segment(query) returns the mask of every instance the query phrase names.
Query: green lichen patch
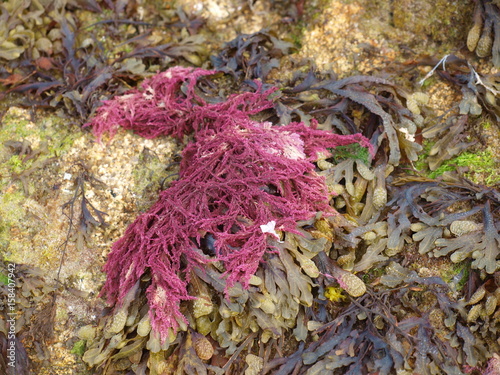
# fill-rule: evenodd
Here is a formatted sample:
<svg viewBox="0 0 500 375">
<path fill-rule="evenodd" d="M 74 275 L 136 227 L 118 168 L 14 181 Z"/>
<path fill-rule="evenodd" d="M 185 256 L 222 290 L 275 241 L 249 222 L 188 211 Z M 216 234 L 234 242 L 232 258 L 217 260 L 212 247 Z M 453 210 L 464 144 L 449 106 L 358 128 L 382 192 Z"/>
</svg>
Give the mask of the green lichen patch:
<svg viewBox="0 0 500 375">
<path fill-rule="evenodd" d="M 32 121 L 29 112 L 12 106 L 3 117 L 0 138 L 0 257 L 9 261 L 34 264 L 40 267 L 52 263 L 56 264 L 60 255 L 58 250 L 64 230 L 64 221 L 57 212 L 61 208 L 57 198 L 60 193 L 60 186 L 63 181 L 63 172 L 61 168 L 61 157 L 65 155 L 71 147 L 75 139 L 82 136 L 80 130 L 70 126 L 61 118 L 51 114 L 41 113 L 39 119 Z M 31 248 L 37 248 L 37 253 L 33 252 Z"/>
<path fill-rule="evenodd" d="M 13 107 L 5 115 L 2 120 L 2 130 L 0 134 L 0 189 L 4 189 L 8 186 L 14 184 L 18 185 L 21 183 L 27 195 L 40 189 L 41 181 L 43 186 L 55 181 L 46 178 L 50 175 L 46 169 L 52 167 L 51 174 L 58 174 L 58 169 L 53 167 L 57 165 L 57 159 L 69 150 L 75 139 L 81 136 L 79 129 L 70 127 L 59 116 L 43 114 L 39 121 L 35 122 L 31 121 L 28 112 L 19 108 Z M 50 187 L 44 186 L 45 190 Z"/>
</svg>

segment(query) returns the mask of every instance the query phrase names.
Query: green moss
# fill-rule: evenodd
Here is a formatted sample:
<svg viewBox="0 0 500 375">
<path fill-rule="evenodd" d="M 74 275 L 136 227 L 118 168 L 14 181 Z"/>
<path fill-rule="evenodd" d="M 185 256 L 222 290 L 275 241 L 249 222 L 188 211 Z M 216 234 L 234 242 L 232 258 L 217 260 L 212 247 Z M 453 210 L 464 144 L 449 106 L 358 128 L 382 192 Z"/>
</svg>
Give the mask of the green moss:
<svg viewBox="0 0 500 375">
<path fill-rule="evenodd" d="M 369 164 L 370 157 L 368 149 L 362 146 L 358 143 L 354 143 L 347 145 L 343 146 L 339 146 L 334 149 L 329 149 L 332 154 L 332 158 L 335 163 L 338 163 L 344 160 L 349 159 L 358 159 L 363 161 L 364 163 Z"/>
<path fill-rule="evenodd" d="M 41 113 L 37 122 L 30 121 L 29 112 L 12 106 L 3 118 L 0 134 L 0 257 L 6 261 L 23 262 L 36 260 L 38 265 L 55 259 L 57 243 L 52 238 L 39 241 L 37 236 L 48 229 L 44 217 L 49 210 L 44 209 L 46 202 L 54 199 L 55 192 L 53 187 L 62 180 L 62 173 L 60 169 L 60 164 L 52 161 L 46 162 L 52 158 L 57 159 L 72 147 L 74 140 L 82 136 L 80 129 L 75 126 L 70 126 L 64 119 L 50 113 Z M 27 155 L 20 155 L 11 148 L 3 146 L 7 141 L 22 142 L 28 142 L 31 149 Z M 37 249 L 36 255 L 29 252 L 34 245 Z M 48 231 L 55 237 L 59 236 L 57 231 Z M 21 173 L 23 178 L 18 178 Z"/>
<path fill-rule="evenodd" d="M 425 174 L 426 174 L 425 170 L 428 170 L 427 158 L 429 155 L 430 150 L 435 142 L 424 140 L 423 144 L 422 145 L 423 148 L 421 154 L 418 156 L 418 160 L 414 162 L 414 166 L 416 170 Z"/>
<path fill-rule="evenodd" d="M 10 279 L 9 278 L 9 277 L 2 273 L 0 273 L 0 283 L 5 284 L 3 285 L 8 285 Z"/>
<path fill-rule="evenodd" d="M 473 182 L 489 185 L 493 185 L 500 182 L 500 177 L 495 169 L 497 166 L 494 161 L 494 159 L 489 149 L 481 151 L 475 152 L 465 152 L 456 157 L 449 160 L 442 164 L 439 168 L 434 171 L 429 173 L 429 178 L 435 178 L 447 171 L 451 171 L 456 170 L 456 167 L 468 167 L 470 170 L 463 175 Z"/>
<path fill-rule="evenodd" d="M 302 47 L 302 42 L 304 34 L 306 27 L 304 21 L 298 21 L 296 25 L 291 31 L 290 36 L 293 42 L 295 47 L 299 49 Z"/>
<path fill-rule="evenodd" d="M 426 78 L 424 82 L 422 84 L 420 90 L 424 92 L 426 92 L 427 89 L 435 85 L 438 81 L 438 80 L 435 76 L 431 76 L 427 78 Z"/>
<path fill-rule="evenodd" d="M 85 340 L 78 340 L 73 346 L 71 353 L 81 357 L 84 353 L 86 348 L 86 344 Z"/>
<path fill-rule="evenodd" d="M 487 130 L 488 129 L 492 128 L 491 127 L 491 123 L 488 121 L 484 121 L 481 125 L 482 128 Z"/>
<path fill-rule="evenodd" d="M 434 171 L 429 171 L 427 162 L 427 158 L 430 150 L 435 143 L 431 141 L 424 141 L 422 153 L 419 156 L 418 160 L 414 163 L 415 169 L 427 177 L 434 179 L 446 172 L 451 171 L 456 171 L 458 167 L 468 167 L 468 171 L 464 173 L 464 177 L 478 184 L 494 185 L 500 182 L 500 178 L 497 164 L 494 159 L 492 152 L 488 149 L 480 151 L 467 151 L 445 162 Z M 491 126 L 487 121 L 483 126 Z"/>
<path fill-rule="evenodd" d="M 9 159 L 8 164 L 9 166 L 11 171 L 16 174 L 18 174 L 22 172 L 25 168 L 26 167 L 23 163 L 23 162 L 19 156 L 20 155 L 14 155 Z"/>
<path fill-rule="evenodd" d="M 9 111 L 4 116 L 2 120 L 2 130 L 0 133 L 0 143 L 3 145 L 6 141 L 11 140 L 14 135 L 17 138 L 26 138 L 31 133 L 29 127 L 30 122 L 26 115 L 20 115 L 15 112 Z"/>
</svg>

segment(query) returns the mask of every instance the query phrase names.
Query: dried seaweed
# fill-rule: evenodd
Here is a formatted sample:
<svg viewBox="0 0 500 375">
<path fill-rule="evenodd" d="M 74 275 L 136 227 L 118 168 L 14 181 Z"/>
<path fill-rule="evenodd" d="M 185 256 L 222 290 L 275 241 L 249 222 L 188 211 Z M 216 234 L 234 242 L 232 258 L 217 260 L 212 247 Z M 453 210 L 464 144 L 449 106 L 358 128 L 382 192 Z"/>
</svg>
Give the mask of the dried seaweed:
<svg viewBox="0 0 500 375">
<path fill-rule="evenodd" d="M 203 38 L 198 34 L 176 39 L 172 34 L 161 38 L 154 30 L 161 27 L 165 20 L 153 27 L 146 23 L 129 19 L 121 19 L 126 15 L 115 9 L 117 18 L 111 22 L 101 22 L 88 26 L 82 26 L 78 17 L 66 11 L 67 1 L 41 5 L 37 2 L 26 0 L 16 8 L 9 2 L 3 4 L 1 17 L 4 21 L 0 30 L 0 35 L 5 34 L 5 40 L 0 48 L 0 59 L 9 59 L 9 71 L 14 73 L 1 78 L 5 85 L 11 86 L 5 93 L 23 93 L 28 95 L 20 105 L 65 109 L 69 114 L 76 115 L 83 122 L 101 104 L 101 100 L 124 91 L 142 79 L 173 62 L 184 61 L 194 65 L 199 65 L 207 54 Z M 135 33 L 130 35 L 129 23 L 150 27 L 146 30 L 137 26 Z M 96 11 L 101 8 L 94 2 L 89 2 L 84 8 Z M 128 10 L 132 16 L 139 17 L 133 11 L 133 3 Z M 130 38 L 122 43 L 124 31 Z M 44 36 L 35 41 L 35 36 L 40 34 Z M 107 35 L 106 39 L 99 38 L 103 33 Z M 20 25 L 22 18 L 25 24 Z M 12 38 L 16 43 L 9 42 Z M 82 6 L 87 2 L 80 2 Z"/>
<path fill-rule="evenodd" d="M 368 372 L 376 372 L 387 375 L 393 371 L 412 371 L 423 374 L 437 374 L 443 371 L 450 374 L 462 374 L 460 364 L 453 358 L 460 358 L 459 351 L 469 363 L 477 363 L 475 359 L 483 357 L 475 350 L 485 351 L 480 343 L 464 336 L 472 334 L 466 327 L 460 326 L 460 336 L 466 344 L 466 348 L 463 352 L 459 347 L 453 348 L 440 339 L 442 333 L 436 335 L 439 328 L 431 323 L 427 314 L 435 308 L 432 302 L 426 306 L 419 305 L 420 297 L 412 290 L 423 288 L 429 296 L 440 296 L 442 304 L 445 295 L 440 289 L 445 283 L 439 279 L 413 278 L 408 276 L 391 284 L 395 286 L 405 282 L 404 286 L 392 289 L 380 289 L 360 298 L 343 311 L 332 321 L 317 330 L 320 337 L 318 341 L 310 344 L 302 354 L 302 362 L 297 374 L 356 374 Z M 414 317 L 400 318 L 411 312 Z M 452 302 L 448 300 L 449 305 L 453 306 Z"/>
<path fill-rule="evenodd" d="M 294 113 L 320 116 L 323 120 L 322 128 L 331 130 L 335 129 L 345 134 L 356 133 L 360 132 L 369 139 L 377 151 L 384 139 L 388 141 L 389 164 L 398 165 L 405 158 L 413 162 L 417 157 L 417 152 L 421 150 L 421 146 L 415 142 L 414 137 L 418 127 L 423 126 L 423 120 L 414 95 L 407 92 L 396 84 L 381 78 L 365 76 L 359 76 L 349 77 L 341 80 L 329 79 L 322 80 L 310 71 L 307 75 L 299 75 L 289 84 L 293 87 L 284 91 L 276 110 L 282 122 L 286 123 L 293 118 Z"/>
<path fill-rule="evenodd" d="M 15 368 L 6 365 L 4 374 L 32 374 L 38 364 L 50 361 L 51 354 L 48 348 L 53 339 L 57 288 L 52 280 L 47 277 L 42 270 L 19 264 L 0 262 L 0 274 L 2 278 L 0 285 L 0 306 L 2 307 L 0 323 L 0 346 L 2 350 L 2 359 L 8 360 L 6 354 L 7 346 L 3 346 L 15 340 L 16 354 L 10 359 L 15 361 Z M 12 272 L 15 276 L 15 304 L 14 311 L 11 311 L 12 301 L 7 302 L 9 297 L 8 282 L 8 275 Z M 15 338 L 11 335 L 12 314 L 15 314 Z M 0 369 L 4 369 L 0 360 Z"/>
<path fill-rule="evenodd" d="M 450 159 L 470 147 L 475 142 L 462 142 L 465 138 L 464 130 L 468 120 L 468 116 L 460 116 L 456 119 L 452 116 L 447 121 L 439 123 L 431 127 L 426 128 L 422 133 L 422 137 L 429 139 L 438 139 L 432 146 L 429 152 L 429 156 L 426 161 L 428 162 L 430 171 L 435 171 L 443 162 Z"/>
<path fill-rule="evenodd" d="M 487 351 L 482 341 L 478 340 L 464 324 L 458 323 L 451 330 L 443 329 L 430 315 L 442 308 L 460 318 L 460 310 L 455 302 L 447 298 L 446 285 L 440 278 L 423 278 L 395 263 L 393 272 L 389 270 L 389 275 L 394 275 L 389 288 L 380 287 L 353 302 L 333 319 L 316 330 L 319 339 L 300 350 L 302 361 L 293 360 L 295 374 L 348 374 L 371 373 L 389 374 L 395 372 L 413 372 L 421 374 L 439 374 L 443 371 L 449 374 L 462 374 L 462 365 L 466 363 L 472 367 L 484 362 Z M 443 339 L 445 335 L 454 336 L 455 343 L 450 345 Z M 290 373 L 290 365 L 285 364 L 275 373 L 284 375 L 286 367 Z M 296 357 L 293 353 L 289 360 Z"/>
<path fill-rule="evenodd" d="M 280 67 L 280 58 L 290 53 L 293 49 L 293 43 L 281 40 L 271 31 L 263 30 L 252 34 L 240 34 L 233 40 L 225 44 L 220 53 L 216 56 L 211 56 L 211 61 L 215 69 L 234 76 L 235 78 L 252 79 L 258 78 L 265 80 L 271 71 Z"/>
<path fill-rule="evenodd" d="M 455 262 L 459 262 L 469 257 L 474 259 L 471 264 L 473 268 L 484 269 L 487 273 L 492 274 L 498 270 L 498 260 L 500 253 L 500 235 L 496 226 L 495 221 L 491 212 L 489 199 L 483 207 L 483 222 L 484 226 L 482 231 L 475 231 L 471 233 L 451 239 L 440 239 L 436 240 L 435 244 L 439 249 L 434 251 L 434 256 L 443 256 L 452 253 L 451 260 Z"/>
<path fill-rule="evenodd" d="M 95 228 L 106 225 L 104 217 L 106 213 L 97 209 L 89 200 L 85 194 L 86 184 L 98 189 L 103 187 L 103 183 L 94 177 L 84 163 L 77 163 L 73 166 L 76 170 L 76 176 L 74 180 L 74 193 L 71 199 L 63 204 L 62 209 L 63 214 L 68 218 L 69 222 L 66 239 L 60 246 L 61 250 L 61 260 L 59 269 L 57 275 L 58 279 L 65 259 L 67 246 L 70 240 L 74 240 L 79 251 L 84 249 L 84 243 L 90 241 L 90 235 Z M 67 175 L 70 179 L 72 174 L 67 171 Z"/>
</svg>

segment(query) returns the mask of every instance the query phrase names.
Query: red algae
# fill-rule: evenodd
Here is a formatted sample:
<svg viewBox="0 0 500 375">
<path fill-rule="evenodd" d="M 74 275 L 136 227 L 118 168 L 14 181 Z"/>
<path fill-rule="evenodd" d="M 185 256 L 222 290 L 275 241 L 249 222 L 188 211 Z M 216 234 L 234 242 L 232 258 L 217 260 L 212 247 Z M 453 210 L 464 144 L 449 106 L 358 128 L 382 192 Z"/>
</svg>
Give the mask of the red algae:
<svg viewBox="0 0 500 375">
<path fill-rule="evenodd" d="M 108 277 L 101 293 L 111 305 L 119 306 L 125 296 L 142 275 L 149 272 L 152 278 L 147 293 L 152 326 L 165 339 L 170 329 L 177 330 L 181 322 L 188 323 L 180 310 L 181 301 L 192 299 L 187 290 L 191 270 L 215 259 L 223 264 L 228 288 L 238 281 L 246 288 L 250 278 L 256 271 L 266 251 L 274 251 L 268 244 L 268 237 L 279 238 L 281 231 L 296 232 L 296 221 L 309 219 L 319 212 L 329 216 L 337 213 L 329 204 L 330 196 L 323 177 L 316 174 L 314 163 L 318 153 L 328 154 L 328 149 L 356 142 L 369 148 L 369 141 L 359 134 L 346 136 L 338 135 L 296 123 L 283 126 L 274 126 L 268 122 L 261 123 L 251 120 L 250 116 L 272 106 L 269 96 L 275 89 L 263 91 L 259 85 L 256 92 L 232 95 L 221 103 L 208 103 L 195 93 L 197 78 L 215 73 L 201 69 L 173 68 L 144 82 L 141 89 L 106 102 L 90 123 L 98 139 L 107 131 L 113 136 L 118 127 L 130 129 L 144 137 L 151 138 L 162 135 L 181 137 L 185 134 L 194 133 L 194 141 L 187 145 L 183 152 L 179 179 L 161 193 L 157 202 L 149 211 L 139 216 L 113 246 L 104 269 Z M 207 236 L 214 239 L 215 256 L 209 259 L 200 249 L 202 240 Z"/>
</svg>

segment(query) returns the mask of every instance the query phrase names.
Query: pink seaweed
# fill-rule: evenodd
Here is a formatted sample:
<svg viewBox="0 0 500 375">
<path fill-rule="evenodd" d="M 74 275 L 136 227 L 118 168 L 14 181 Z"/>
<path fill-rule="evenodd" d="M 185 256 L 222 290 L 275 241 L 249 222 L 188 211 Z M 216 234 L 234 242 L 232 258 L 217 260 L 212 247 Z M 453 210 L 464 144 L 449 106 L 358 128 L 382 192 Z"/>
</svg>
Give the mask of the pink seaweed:
<svg viewBox="0 0 500 375">
<path fill-rule="evenodd" d="M 160 195 L 158 200 L 149 211 L 139 216 L 113 246 L 104 269 L 107 279 L 102 291 L 111 305 L 118 306 L 132 286 L 149 270 L 152 278 L 147 294 L 153 328 L 165 339 L 170 328 L 177 331 L 180 321 L 188 322 L 180 311 L 180 302 L 191 299 L 187 291 L 191 269 L 201 267 L 210 260 L 199 250 L 202 238 L 209 234 L 215 239 L 215 258 L 225 265 L 228 288 L 238 281 L 247 287 L 250 277 L 255 273 L 264 254 L 270 248 L 267 242 L 269 234 L 260 227 L 275 221 L 276 231 L 296 232 L 296 221 L 309 219 L 319 211 L 329 216 L 336 213 L 329 203 L 329 194 L 323 178 L 316 174 L 313 161 L 317 159 L 317 153 L 337 146 L 358 142 L 365 146 L 369 145 L 368 140 L 360 135 L 342 136 L 308 127 L 301 123 L 278 126 L 252 121 L 249 116 L 270 107 L 273 103 L 267 98 L 275 89 L 233 95 L 220 103 L 207 103 L 195 93 L 194 87 L 198 78 L 215 72 L 198 69 L 173 68 L 144 82 L 141 90 L 134 90 L 124 96 L 107 101 L 89 124 L 99 139 L 105 131 L 113 135 L 119 125 L 148 138 L 164 135 L 180 136 L 195 132 L 195 141 L 187 145 L 183 152 L 179 179 Z"/>
</svg>

